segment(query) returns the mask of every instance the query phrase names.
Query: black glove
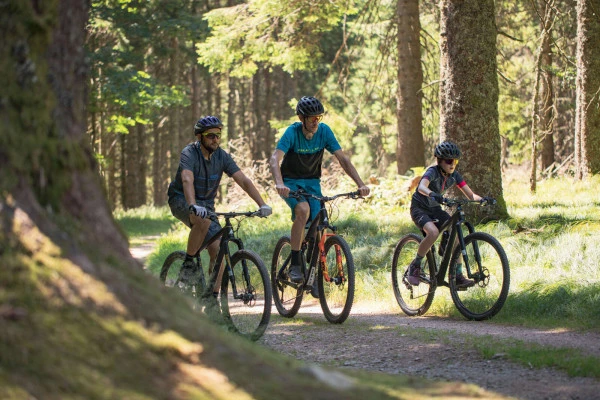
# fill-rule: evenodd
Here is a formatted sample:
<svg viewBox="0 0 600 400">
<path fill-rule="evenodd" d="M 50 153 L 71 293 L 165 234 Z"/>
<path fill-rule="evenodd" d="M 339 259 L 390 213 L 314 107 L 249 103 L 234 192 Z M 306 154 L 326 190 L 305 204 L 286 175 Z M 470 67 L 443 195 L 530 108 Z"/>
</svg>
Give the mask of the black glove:
<svg viewBox="0 0 600 400">
<path fill-rule="evenodd" d="M 440 194 L 434 192 L 430 192 L 429 197 L 431 198 L 440 204 L 443 204 L 444 200 L 443 196 Z"/>
<path fill-rule="evenodd" d="M 190 205 L 189 208 L 190 214 L 193 214 L 202 218 L 206 218 L 206 217 L 208 214 L 208 212 L 206 208 L 202 206 L 194 205 Z"/>
<path fill-rule="evenodd" d="M 481 204 L 484 205 L 494 205 L 496 204 L 496 200 L 494 198 L 490 197 L 483 197 L 481 201 Z"/>
</svg>

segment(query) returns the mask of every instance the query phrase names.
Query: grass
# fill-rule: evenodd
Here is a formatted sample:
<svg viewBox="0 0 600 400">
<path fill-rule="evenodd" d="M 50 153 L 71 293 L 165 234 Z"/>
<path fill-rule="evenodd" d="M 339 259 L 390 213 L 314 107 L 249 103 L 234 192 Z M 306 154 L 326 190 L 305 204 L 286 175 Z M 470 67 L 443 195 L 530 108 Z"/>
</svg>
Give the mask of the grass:
<svg viewBox="0 0 600 400">
<path fill-rule="evenodd" d="M 600 184 L 600 176 L 585 182 L 575 182 L 568 178 L 552 179 L 540 182 L 536 194 L 529 193 L 528 183 L 515 180 L 505 181 L 504 194 L 511 219 L 478 225 L 477 230 L 488 232 L 500 240 L 508 256 L 511 268 L 511 287 L 508 300 L 499 314 L 487 323 L 500 323 L 520 326 L 558 329 L 600 331 L 600 271 L 597 267 L 600 256 L 599 240 L 600 234 L 600 209 L 593 189 Z M 330 214 L 333 222 L 350 245 L 357 270 L 355 302 L 377 302 L 391 309 L 399 310 L 392 293 L 390 273 L 393 250 L 400 237 L 409 232 L 418 232 L 409 217 L 407 204 L 403 202 L 381 202 L 371 200 L 359 202 L 339 201 Z M 492 357 L 500 353 L 513 360 L 534 367 L 555 367 L 564 370 L 571 375 L 600 377 L 599 359 L 571 350 L 547 348 L 512 340 L 490 339 L 472 342 L 484 357 Z M 133 216 L 128 212 L 116 216 L 121 225 L 133 235 L 167 227 L 158 240 L 156 250 L 148 259 L 147 266 L 150 273 L 157 275 L 163 261 L 170 252 L 185 247 L 188 230 L 181 224 L 176 224 L 166 208 L 142 212 Z M 273 248 L 280 235 L 289 234 L 289 211 L 281 201 L 275 201 L 273 215 L 265 220 L 247 220 L 242 222 L 238 232 L 248 248 L 257 251 L 269 269 Z M 428 314 L 457 319 L 463 319 L 454 306 L 447 289 L 441 287 Z M 389 198 L 390 187 L 374 188 L 374 197 L 383 190 L 388 195 L 379 197 Z M 218 209 L 227 210 L 222 204 Z M 398 194 L 399 199 L 407 198 Z"/>
<path fill-rule="evenodd" d="M 539 182 L 536 195 L 529 193 L 528 183 L 515 180 L 505 181 L 504 195 L 511 219 L 478 225 L 477 229 L 491 234 L 500 240 L 508 256 L 511 268 L 511 286 L 508 301 L 492 321 L 523 326 L 600 331 L 600 271 L 597 267 L 600 256 L 600 208 L 594 198 L 600 177 L 594 177 L 585 182 L 577 182 L 567 178 L 551 179 Z M 362 201 L 342 200 L 336 203 L 330 215 L 339 232 L 348 242 L 352 251 L 357 272 L 356 302 L 367 301 L 380 301 L 391 307 L 397 307 L 391 288 L 391 259 L 395 245 L 401 236 L 409 232 L 418 232 L 409 217 L 404 193 L 392 194 L 401 184 L 388 182 L 381 187 L 374 187 L 373 199 Z M 166 255 L 176 249 L 185 249 L 188 229 L 170 217 L 167 208 L 127 212 L 118 214 L 116 218 L 132 238 L 162 229 L 162 236 L 158 239 L 156 250 L 148 259 L 147 266 L 150 273 L 157 274 Z M 289 211 L 281 200 L 273 201 L 274 214 L 267 219 L 241 221 L 239 232 L 247 247 L 257 252 L 269 269 L 274 246 L 280 235 L 289 234 Z M 428 314 L 461 319 L 446 289 L 441 287 Z M 390 197 L 402 200 L 395 203 L 376 200 Z M 226 210 L 228 206 L 220 205 L 218 209 Z"/>
</svg>

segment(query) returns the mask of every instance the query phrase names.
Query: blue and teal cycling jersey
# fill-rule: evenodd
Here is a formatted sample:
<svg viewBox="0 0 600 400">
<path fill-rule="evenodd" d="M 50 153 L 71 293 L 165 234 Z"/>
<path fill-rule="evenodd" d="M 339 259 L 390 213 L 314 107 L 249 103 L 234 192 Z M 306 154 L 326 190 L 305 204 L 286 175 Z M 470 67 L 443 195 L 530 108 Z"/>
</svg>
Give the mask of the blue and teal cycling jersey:
<svg viewBox="0 0 600 400">
<path fill-rule="evenodd" d="M 302 125 L 299 121 L 288 127 L 281 138 L 278 143 L 277 148 L 285 153 L 281 167 L 281 172 L 284 179 L 288 178 L 297 179 L 319 179 L 321 176 L 321 167 L 323 155 L 325 149 L 332 154 L 341 148 L 330 127 L 323 123 L 319 124 L 317 131 L 310 140 L 307 140 L 302 131 Z"/>
</svg>

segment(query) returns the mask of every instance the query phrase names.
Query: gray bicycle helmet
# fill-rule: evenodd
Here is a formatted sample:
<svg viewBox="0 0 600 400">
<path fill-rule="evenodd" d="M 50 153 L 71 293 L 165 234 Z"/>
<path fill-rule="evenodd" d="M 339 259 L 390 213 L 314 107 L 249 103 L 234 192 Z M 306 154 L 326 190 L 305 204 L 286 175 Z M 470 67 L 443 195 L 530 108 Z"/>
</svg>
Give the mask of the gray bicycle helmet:
<svg viewBox="0 0 600 400">
<path fill-rule="evenodd" d="M 320 101 L 316 97 L 304 96 L 298 102 L 296 109 L 296 115 L 311 116 L 324 114 L 324 107 Z"/>
<path fill-rule="evenodd" d="M 197 121 L 194 127 L 194 135 L 201 134 L 211 128 L 217 128 L 222 129 L 223 125 L 218 117 L 212 116 L 206 116 Z"/>
<path fill-rule="evenodd" d="M 461 155 L 461 151 L 455 143 L 448 141 L 444 141 L 436 146 L 434 151 L 434 155 L 436 158 L 447 159 L 460 159 Z"/>
</svg>

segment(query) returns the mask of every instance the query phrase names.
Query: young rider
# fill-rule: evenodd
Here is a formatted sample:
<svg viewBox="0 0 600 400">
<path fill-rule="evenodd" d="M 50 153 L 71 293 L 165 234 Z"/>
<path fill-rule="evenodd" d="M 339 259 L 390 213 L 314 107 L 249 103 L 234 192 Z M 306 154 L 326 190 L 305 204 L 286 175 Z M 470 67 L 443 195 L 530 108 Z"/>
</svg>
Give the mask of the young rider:
<svg viewBox="0 0 600 400">
<path fill-rule="evenodd" d="M 430 166 L 423 175 L 415 192 L 412 197 L 410 212 L 413 222 L 425 233 L 425 237 L 419 245 L 415 259 L 410 263 L 408 280 L 411 285 L 419 285 L 419 278 L 421 271 L 421 262 L 439 235 L 439 229 L 451 216 L 440 207 L 443 200 L 442 193 L 455 185 L 462 191 L 465 196 L 472 200 L 483 200 L 483 198 L 472 191 L 463 178 L 456 170 L 457 165 L 462 153 L 454 142 L 445 141 L 436 146 L 434 154 L 437 160 L 437 165 Z M 465 287 L 473 286 L 474 281 L 466 278 L 462 272 L 462 265 L 457 264 L 456 273 L 456 282 L 458 286 Z"/>
</svg>

